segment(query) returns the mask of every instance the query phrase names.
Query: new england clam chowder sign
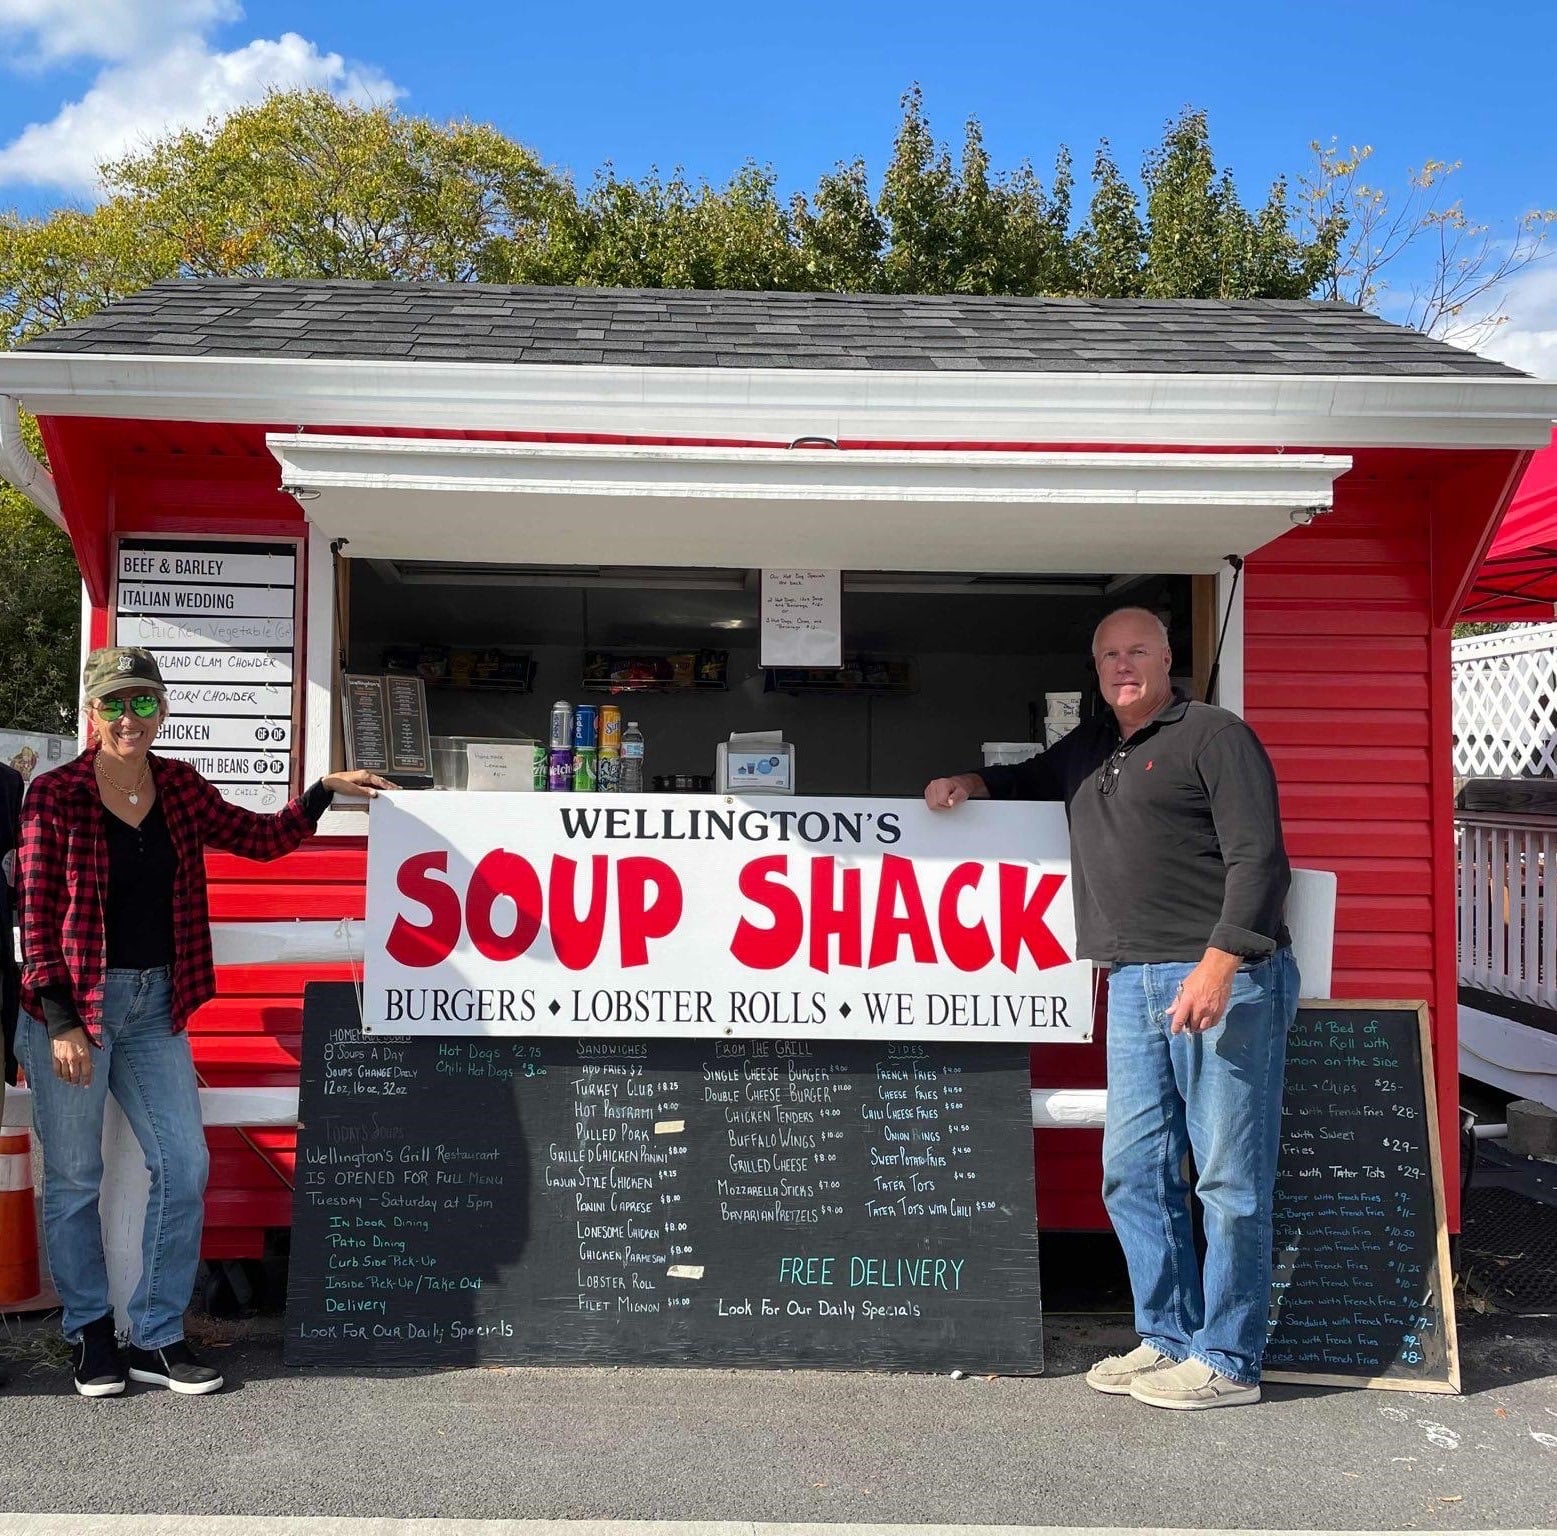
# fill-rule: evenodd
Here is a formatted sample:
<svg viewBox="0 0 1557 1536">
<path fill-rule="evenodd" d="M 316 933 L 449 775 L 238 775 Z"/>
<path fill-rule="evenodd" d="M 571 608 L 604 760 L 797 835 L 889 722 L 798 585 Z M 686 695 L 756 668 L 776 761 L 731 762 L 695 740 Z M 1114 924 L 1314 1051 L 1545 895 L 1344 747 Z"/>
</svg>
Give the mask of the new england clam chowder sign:
<svg viewBox="0 0 1557 1536">
<path fill-rule="evenodd" d="M 1061 805 L 978 802 L 935 814 L 918 802 L 811 798 L 764 802 L 707 797 L 423 793 L 382 795 L 371 804 L 363 1011 L 365 1030 L 399 1035 L 674 1036 L 1050 1042 L 1091 1038 L 1092 970 L 1075 956 L 1068 836 Z"/>
</svg>

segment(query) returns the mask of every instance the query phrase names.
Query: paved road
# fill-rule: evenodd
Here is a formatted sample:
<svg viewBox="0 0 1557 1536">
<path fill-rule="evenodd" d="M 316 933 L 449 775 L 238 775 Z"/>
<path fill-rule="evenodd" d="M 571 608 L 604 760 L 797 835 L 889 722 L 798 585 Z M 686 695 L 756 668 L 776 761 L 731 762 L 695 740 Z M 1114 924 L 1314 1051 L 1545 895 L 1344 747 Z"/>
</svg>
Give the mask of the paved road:
<svg viewBox="0 0 1557 1536">
<path fill-rule="evenodd" d="M 1462 1330 L 1466 1396 L 1271 1387 L 1261 1406 L 1203 1414 L 1168 1414 L 1087 1391 L 1079 1374 L 1096 1354 L 1128 1342 L 1118 1325 L 1059 1318 L 1049 1330 L 1050 1374 L 1040 1379 L 983 1379 L 807 1372 L 504 1369 L 350 1375 L 282 1367 L 275 1327 L 249 1328 L 219 1353 L 231 1387 L 215 1398 L 187 1399 L 148 1389 L 93 1403 L 75 1398 L 58 1366 L 16 1369 L 0 1403 L 0 1509 L 11 1511 L 384 1518 L 354 1530 L 387 1536 L 390 1519 L 629 1520 L 737 1522 L 864 1523 L 1286 1530 L 1535 1530 L 1557 1525 L 1557 1322 L 1471 1319 Z M 164 1523 L 0 1524 L 0 1536 L 163 1536 Z M 232 1532 L 287 1532 L 286 1524 L 236 1523 Z M 198 1536 L 219 1536 L 208 1518 Z"/>
</svg>

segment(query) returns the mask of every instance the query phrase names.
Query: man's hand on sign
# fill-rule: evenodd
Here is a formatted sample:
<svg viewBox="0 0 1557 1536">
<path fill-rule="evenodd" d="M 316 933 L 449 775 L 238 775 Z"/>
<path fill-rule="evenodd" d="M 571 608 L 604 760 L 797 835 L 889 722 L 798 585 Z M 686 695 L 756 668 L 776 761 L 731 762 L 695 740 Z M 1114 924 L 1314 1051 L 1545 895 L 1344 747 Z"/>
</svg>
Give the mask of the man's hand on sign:
<svg viewBox="0 0 1557 1536">
<path fill-rule="evenodd" d="M 925 801 L 930 810 L 949 810 L 969 799 L 988 798 L 988 791 L 982 779 L 977 774 L 963 774 L 932 780 L 925 788 Z"/>
<path fill-rule="evenodd" d="M 1222 1019 L 1229 1005 L 1234 977 L 1242 961 L 1242 956 L 1209 948 L 1202 959 L 1183 981 L 1172 1005 L 1166 1012 L 1173 1033 L 1200 1033 L 1215 1027 Z"/>
</svg>

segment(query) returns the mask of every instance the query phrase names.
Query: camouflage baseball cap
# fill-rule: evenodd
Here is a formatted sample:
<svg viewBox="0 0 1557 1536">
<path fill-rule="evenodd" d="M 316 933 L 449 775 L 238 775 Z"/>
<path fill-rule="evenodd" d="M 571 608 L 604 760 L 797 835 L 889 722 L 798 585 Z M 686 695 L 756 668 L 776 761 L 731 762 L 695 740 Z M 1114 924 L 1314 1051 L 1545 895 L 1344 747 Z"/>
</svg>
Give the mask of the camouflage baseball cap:
<svg viewBox="0 0 1557 1536">
<path fill-rule="evenodd" d="M 83 670 L 83 691 L 86 699 L 93 701 L 135 686 L 148 687 L 165 696 L 166 690 L 157 661 L 148 650 L 137 647 L 103 647 L 90 652 Z"/>
</svg>

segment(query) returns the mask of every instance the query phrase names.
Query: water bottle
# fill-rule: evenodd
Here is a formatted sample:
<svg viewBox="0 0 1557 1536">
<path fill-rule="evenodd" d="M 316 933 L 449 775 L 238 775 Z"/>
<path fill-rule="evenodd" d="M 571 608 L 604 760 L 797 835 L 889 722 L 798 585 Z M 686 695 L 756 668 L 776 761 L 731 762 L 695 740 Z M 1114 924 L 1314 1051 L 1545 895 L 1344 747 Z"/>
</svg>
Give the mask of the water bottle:
<svg viewBox="0 0 1557 1536">
<path fill-rule="evenodd" d="M 637 722 L 629 722 L 621 738 L 619 779 L 621 793 L 640 793 L 645 788 L 644 775 L 645 741 Z"/>
</svg>

